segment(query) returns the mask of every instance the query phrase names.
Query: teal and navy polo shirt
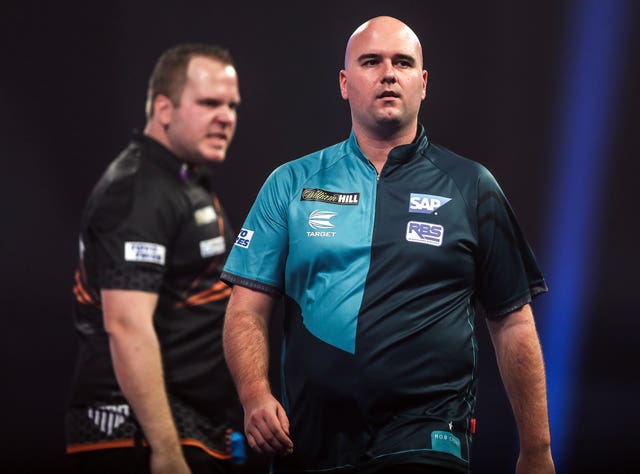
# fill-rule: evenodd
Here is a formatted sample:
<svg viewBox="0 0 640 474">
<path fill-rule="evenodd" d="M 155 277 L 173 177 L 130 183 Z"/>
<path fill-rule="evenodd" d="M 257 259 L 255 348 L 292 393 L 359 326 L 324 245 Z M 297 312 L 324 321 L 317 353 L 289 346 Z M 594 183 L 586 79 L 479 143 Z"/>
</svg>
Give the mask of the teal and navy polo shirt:
<svg viewBox="0 0 640 474">
<path fill-rule="evenodd" d="M 283 402 L 290 419 L 294 454 L 274 461 L 275 472 L 333 472 L 356 465 L 408 463 L 434 464 L 465 472 L 469 469 L 470 425 L 475 405 L 477 349 L 474 334 L 474 315 L 478 304 L 489 319 L 502 318 L 546 290 L 546 284 L 512 210 L 496 180 L 485 167 L 428 141 L 421 126 L 415 142 L 392 149 L 380 175 L 361 151 L 353 134 L 345 141 L 280 166 L 266 180 L 236 240 L 223 271 L 223 281 L 285 297 L 285 332 L 283 347 Z"/>
</svg>

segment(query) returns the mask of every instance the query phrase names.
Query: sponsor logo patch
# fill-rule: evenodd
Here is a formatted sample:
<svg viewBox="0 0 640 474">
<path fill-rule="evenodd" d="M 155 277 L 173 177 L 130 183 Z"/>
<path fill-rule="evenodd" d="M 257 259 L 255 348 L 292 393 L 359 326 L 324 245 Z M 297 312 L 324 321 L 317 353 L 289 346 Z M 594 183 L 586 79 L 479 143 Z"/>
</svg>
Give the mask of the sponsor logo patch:
<svg viewBox="0 0 640 474">
<path fill-rule="evenodd" d="M 327 191 L 317 188 L 303 188 L 301 195 L 301 201 L 317 201 L 340 205 L 358 205 L 360 193 L 344 193 Z"/>
<path fill-rule="evenodd" d="M 407 223 L 406 234 L 406 241 L 420 243 L 435 246 L 441 246 L 443 240 L 444 228 L 440 225 L 415 221 L 411 221 Z"/>
<path fill-rule="evenodd" d="M 239 233 L 235 241 L 234 245 L 238 246 L 242 248 L 248 248 L 251 242 L 251 240 L 254 234 L 253 230 L 242 228 Z"/>
<path fill-rule="evenodd" d="M 223 236 L 219 236 L 214 238 L 203 241 L 200 242 L 200 252 L 202 257 L 205 258 L 211 257 L 217 255 L 223 254 L 226 249 L 225 241 Z"/>
<path fill-rule="evenodd" d="M 109 435 L 123 423 L 127 420 L 130 414 L 130 409 L 128 405 L 124 404 L 122 405 L 109 405 L 93 408 L 88 408 L 87 415 L 99 429 L 100 431 Z"/>
<path fill-rule="evenodd" d="M 217 214 L 211 205 L 204 208 L 199 209 L 194 212 L 194 216 L 196 224 L 200 225 L 204 225 L 213 222 L 217 219 Z"/>
<path fill-rule="evenodd" d="M 433 195 L 411 193 L 410 195 L 409 212 L 414 213 L 418 213 L 431 214 L 451 200 L 451 198 Z"/>
<path fill-rule="evenodd" d="M 315 210 L 310 214 L 309 219 L 309 224 L 312 228 L 317 229 L 327 229 L 336 227 L 330 222 L 331 218 L 338 214 L 335 212 L 319 210 Z"/>
<path fill-rule="evenodd" d="M 161 265 L 165 265 L 165 258 L 166 250 L 165 246 L 159 244 L 146 242 L 125 242 L 124 257 L 126 261 L 152 263 Z"/>
<path fill-rule="evenodd" d="M 309 216 L 308 224 L 312 229 L 319 229 L 313 232 L 307 232 L 307 237 L 334 237 L 337 233 L 334 231 L 329 231 L 326 229 L 332 229 L 336 226 L 329 220 L 337 214 L 336 212 L 320 210 L 314 210 Z"/>
<path fill-rule="evenodd" d="M 461 444 L 460 439 L 450 432 L 442 431 L 433 431 L 431 434 L 431 447 L 433 450 L 451 454 L 461 459 Z"/>
</svg>

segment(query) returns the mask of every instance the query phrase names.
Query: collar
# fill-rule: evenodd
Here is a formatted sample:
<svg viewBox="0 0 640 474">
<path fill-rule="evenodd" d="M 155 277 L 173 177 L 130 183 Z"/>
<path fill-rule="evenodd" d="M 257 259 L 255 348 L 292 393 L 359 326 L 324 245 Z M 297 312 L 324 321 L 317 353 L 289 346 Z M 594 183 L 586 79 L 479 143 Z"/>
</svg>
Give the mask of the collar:
<svg viewBox="0 0 640 474">
<path fill-rule="evenodd" d="M 155 139 L 143 133 L 138 130 L 134 130 L 132 140 L 140 145 L 150 156 L 154 164 L 177 176 L 184 182 L 196 182 L 210 179 L 211 171 L 207 166 L 197 165 L 183 161 L 176 155 Z"/>
<path fill-rule="evenodd" d="M 422 124 L 418 124 L 416 135 L 414 139 L 411 143 L 397 146 L 390 151 L 385 166 L 406 163 L 416 156 L 429 145 L 429 142 Z M 355 154 L 362 160 L 368 163 L 369 161 L 360 148 L 354 133 L 352 130 L 347 141 L 348 145 Z"/>
</svg>

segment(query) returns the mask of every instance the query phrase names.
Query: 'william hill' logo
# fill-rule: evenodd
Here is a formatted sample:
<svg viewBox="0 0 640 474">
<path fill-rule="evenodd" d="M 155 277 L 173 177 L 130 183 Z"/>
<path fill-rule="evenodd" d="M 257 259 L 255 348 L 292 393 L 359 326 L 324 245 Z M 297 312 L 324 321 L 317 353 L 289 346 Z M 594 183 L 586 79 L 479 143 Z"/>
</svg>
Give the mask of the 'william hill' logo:
<svg viewBox="0 0 640 474">
<path fill-rule="evenodd" d="M 317 201 L 340 205 L 359 205 L 359 197 L 360 193 L 345 193 L 331 192 L 316 188 L 303 188 L 301 195 L 301 201 Z"/>
</svg>

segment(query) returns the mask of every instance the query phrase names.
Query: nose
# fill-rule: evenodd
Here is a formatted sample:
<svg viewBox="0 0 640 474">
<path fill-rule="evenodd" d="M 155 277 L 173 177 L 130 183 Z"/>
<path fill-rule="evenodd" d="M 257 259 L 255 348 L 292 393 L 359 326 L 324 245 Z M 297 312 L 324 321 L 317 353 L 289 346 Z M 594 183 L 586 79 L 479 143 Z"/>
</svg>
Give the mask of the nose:
<svg viewBox="0 0 640 474">
<path fill-rule="evenodd" d="M 382 83 L 396 83 L 396 78 L 395 69 L 393 64 L 391 60 L 386 60 L 382 63 L 383 65 L 383 72 Z"/>
<path fill-rule="evenodd" d="M 215 115 L 214 120 L 224 127 L 230 126 L 235 122 L 236 118 L 236 110 L 228 105 L 224 105 L 220 107 Z"/>
</svg>

